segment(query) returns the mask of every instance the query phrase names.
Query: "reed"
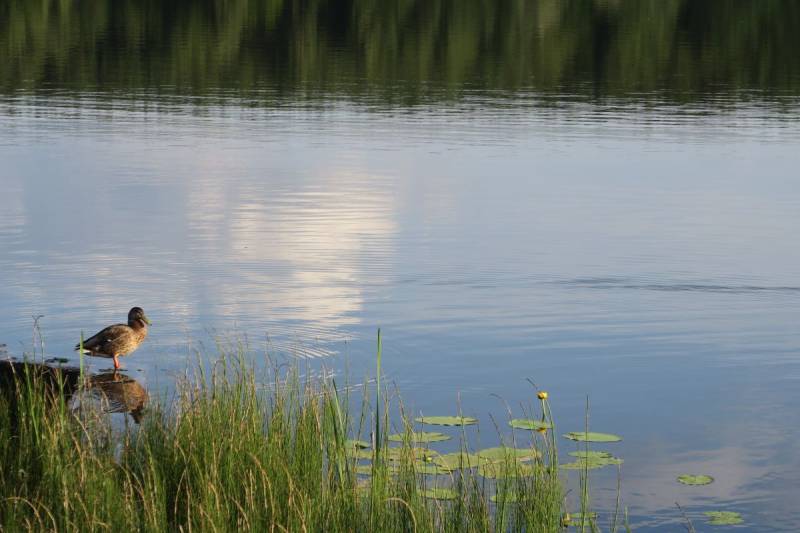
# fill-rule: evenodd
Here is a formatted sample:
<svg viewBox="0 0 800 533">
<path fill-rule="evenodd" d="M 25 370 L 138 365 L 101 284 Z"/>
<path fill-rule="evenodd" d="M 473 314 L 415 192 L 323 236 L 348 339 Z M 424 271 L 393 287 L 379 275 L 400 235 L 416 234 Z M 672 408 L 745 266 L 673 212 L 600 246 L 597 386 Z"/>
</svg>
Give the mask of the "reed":
<svg viewBox="0 0 800 533">
<path fill-rule="evenodd" d="M 135 530 L 140 531 L 509 531 L 551 532 L 563 530 L 564 490 L 559 476 L 555 438 L 534 433 L 530 443 L 538 458 L 525 464 L 510 456 L 498 466 L 504 475 L 486 478 L 477 463 L 430 474 L 437 455 L 435 451 L 420 452 L 420 444 L 413 442 L 412 423 L 403 417 L 408 438 L 396 446 L 388 441 L 390 399 L 377 388 L 375 405 L 355 414 L 347 389 L 338 389 L 333 378 L 302 377 L 297 367 L 269 373 L 269 384 L 262 383 L 243 353 L 221 356 L 209 371 L 199 365 L 179 383 L 174 398 L 152 406 L 139 427 L 114 425 L 105 414 L 86 406 L 77 409 L 58 388 L 66 385 L 56 376 L 54 381 L 32 370 L 20 370 L 0 397 L 0 530 L 71 531 Z M 372 443 L 371 447 L 359 450 L 349 439 L 361 437 Z M 462 450 L 466 451 L 466 437 L 462 431 Z"/>
</svg>

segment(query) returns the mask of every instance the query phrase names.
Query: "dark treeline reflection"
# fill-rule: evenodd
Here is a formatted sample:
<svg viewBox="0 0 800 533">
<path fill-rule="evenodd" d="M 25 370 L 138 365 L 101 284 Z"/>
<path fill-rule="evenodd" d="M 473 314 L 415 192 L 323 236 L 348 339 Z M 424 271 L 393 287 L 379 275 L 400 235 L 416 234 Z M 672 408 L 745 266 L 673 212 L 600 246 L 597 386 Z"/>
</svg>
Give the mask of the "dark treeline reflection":
<svg viewBox="0 0 800 533">
<path fill-rule="evenodd" d="M 434 0 L 207 0 L 203 1 L 123 0 L 5 0 L 0 5 L 0 86 L 5 92 L 56 87 L 74 90 L 150 90 L 202 94 L 223 89 L 250 92 L 259 88 L 290 94 L 299 90 L 351 97 L 368 95 L 382 98 L 457 97 L 465 91 L 533 91 L 594 97 L 657 96 L 688 101 L 709 94 L 751 92 L 766 96 L 800 93 L 800 6 L 796 0 Z"/>
</svg>

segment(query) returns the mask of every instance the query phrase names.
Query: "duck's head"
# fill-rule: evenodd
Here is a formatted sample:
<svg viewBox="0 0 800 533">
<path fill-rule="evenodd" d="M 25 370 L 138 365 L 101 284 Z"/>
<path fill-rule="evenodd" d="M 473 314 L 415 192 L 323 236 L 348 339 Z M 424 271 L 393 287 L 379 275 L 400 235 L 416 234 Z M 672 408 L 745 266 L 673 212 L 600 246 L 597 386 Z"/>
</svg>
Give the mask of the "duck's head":
<svg viewBox="0 0 800 533">
<path fill-rule="evenodd" d="M 150 320 L 146 317 L 142 308 L 138 307 L 134 307 L 129 311 L 128 318 L 128 322 L 129 326 L 134 327 L 145 327 L 151 324 Z"/>
</svg>

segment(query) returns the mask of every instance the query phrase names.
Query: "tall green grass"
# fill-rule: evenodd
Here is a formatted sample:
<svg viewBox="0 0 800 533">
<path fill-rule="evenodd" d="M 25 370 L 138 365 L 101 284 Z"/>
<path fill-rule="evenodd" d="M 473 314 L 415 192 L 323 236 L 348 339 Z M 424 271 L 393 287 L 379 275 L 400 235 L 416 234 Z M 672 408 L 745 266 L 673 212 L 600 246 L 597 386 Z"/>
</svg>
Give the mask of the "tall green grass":
<svg viewBox="0 0 800 533">
<path fill-rule="evenodd" d="M 524 465 L 515 459 L 506 460 L 503 479 L 486 479 L 477 468 L 459 469 L 439 475 L 422 474 L 433 451 L 423 453 L 414 447 L 410 421 L 403 419 L 408 438 L 398 447 L 388 445 L 389 399 L 378 388 L 375 405 L 356 414 L 347 393 L 338 389 L 331 378 L 303 378 L 296 369 L 272 373 L 268 385 L 258 381 L 256 373 L 242 356 L 221 357 L 208 372 L 200 366 L 179 384 L 173 400 L 154 405 L 139 427 L 114 426 L 106 415 L 85 405 L 80 409 L 38 372 L 23 369 L 0 396 L 0 527 L 5 531 L 342 531 L 508 531 L 553 532 L 562 530 L 565 495 L 559 474 L 555 438 L 535 434 L 530 442 L 515 445 L 536 447 L 539 459 Z M 450 488 L 454 497 L 451 501 L 430 498 L 432 488 Z M 357 453 L 348 438 L 361 437 L 374 445 Z"/>
</svg>

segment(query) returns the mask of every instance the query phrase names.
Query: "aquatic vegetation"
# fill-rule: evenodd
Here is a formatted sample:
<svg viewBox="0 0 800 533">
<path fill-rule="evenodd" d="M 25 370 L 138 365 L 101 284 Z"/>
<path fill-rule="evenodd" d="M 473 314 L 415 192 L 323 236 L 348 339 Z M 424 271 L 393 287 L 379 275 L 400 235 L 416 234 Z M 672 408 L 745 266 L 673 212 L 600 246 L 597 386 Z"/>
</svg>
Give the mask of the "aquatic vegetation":
<svg viewBox="0 0 800 533">
<path fill-rule="evenodd" d="M 384 458 L 390 461 L 401 461 L 407 458 L 416 461 L 426 461 L 431 459 L 438 454 L 434 451 L 425 448 L 417 447 L 408 447 L 404 446 L 402 447 L 384 448 Z"/>
<path fill-rule="evenodd" d="M 678 476 L 677 481 L 682 484 L 687 485 L 706 485 L 711 483 L 715 480 L 713 477 L 706 475 L 695 475 L 686 474 Z"/>
<path fill-rule="evenodd" d="M 421 495 L 426 498 L 441 500 L 453 500 L 458 497 L 458 493 L 452 489 L 442 488 L 429 488 L 421 491 Z"/>
<path fill-rule="evenodd" d="M 476 418 L 459 416 L 422 416 L 414 419 L 418 423 L 430 425 L 455 426 L 476 425 L 478 421 Z"/>
<path fill-rule="evenodd" d="M 708 511 L 703 513 L 709 518 L 708 523 L 711 525 L 733 525 L 742 524 L 744 521 L 739 512 L 725 511 Z"/>
<path fill-rule="evenodd" d="M 509 421 L 509 425 L 514 428 L 520 429 L 531 430 L 551 429 L 553 425 L 543 420 L 525 419 L 513 419 Z"/>
<path fill-rule="evenodd" d="M 476 455 L 480 458 L 492 461 L 502 461 L 511 458 L 521 461 L 526 461 L 536 459 L 541 457 L 541 453 L 535 449 L 529 448 L 524 449 L 502 446 L 496 447 L 479 450 Z"/>
<path fill-rule="evenodd" d="M 365 449 L 370 448 L 370 444 L 366 441 L 354 439 L 349 439 L 344 442 L 346 447 L 350 448 L 359 449 Z"/>
<path fill-rule="evenodd" d="M 502 502 L 507 503 L 515 503 L 521 500 L 523 496 L 517 492 L 513 491 L 503 493 L 495 494 L 490 497 L 490 501 L 494 503 Z"/>
<path fill-rule="evenodd" d="M 453 470 L 445 466 L 434 463 L 426 462 L 418 462 L 413 464 L 415 472 L 419 474 L 436 475 L 450 474 Z"/>
<path fill-rule="evenodd" d="M 532 477 L 535 473 L 535 468 L 531 465 L 523 463 L 516 464 L 510 463 L 504 462 L 485 462 L 479 465 L 478 472 L 481 476 L 491 479 L 501 479 L 521 477 Z"/>
<path fill-rule="evenodd" d="M 589 527 L 597 518 L 597 513 L 593 512 L 583 513 L 577 512 L 575 513 L 568 513 L 564 515 L 562 522 L 564 526 L 573 526 L 577 528 L 586 526 Z"/>
<path fill-rule="evenodd" d="M 431 449 L 415 447 L 408 431 L 397 446 L 389 446 L 388 400 L 381 389 L 379 408 L 356 413 L 350 409 L 351 402 L 330 378 L 300 378 L 296 369 L 275 370 L 270 386 L 264 387 L 244 358 L 230 357 L 217 361 L 210 376 L 203 365 L 189 372 L 171 403 L 151 400 L 138 428 L 114 426 L 106 414 L 89 408 L 74 413 L 56 387 L 50 395 L 40 394 L 39 375 L 12 376 L 0 393 L 0 461 L 6 466 L 0 473 L 0 529 L 8 530 L 230 531 L 234 530 L 285 531 L 437 531 L 496 530 L 559 531 L 565 491 L 556 469 L 519 460 L 555 456 L 555 448 L 519 449 L 502 447 L 482 451 L 488 458 L 466 452 L 442 455 Z M 497 514 L 489 503 L 491 496 L 502 491 L 516 491 L 534 495 Z M 453 472 L 460 459 L 485 467 Z M 362 435 L 368 426 L 373 444 L 347 436 Z"/>
<path fill-rule="evenodd" d="M 597 443 L 606 442 L 617 442 L 622 440 L 621 437 L 613 434 L 593 432 L 570 432 L 562 436 L 566 438 L 572 440 L 586 442 L 599 442 Z"/>
<path fill-rule="evenodd" d="M 462 468 L 473 468 L 478 466 L 482 460 L 478 455 L 462 452 L 455 452 L 441 455 L 435 455 L 433 458 L 433 462 L 445 468 L 452 470 L 456 470 Z"/>
<path fill-rule="evenodd" d="M 347 447 L 345 450 L 345 455 L 350 458 L 371 460 L 374 454 L 372 450 L 365 449 L 361 448 Z"/>
<path fill-rule="evenodd" d="M 568 453 L 568 455 L 575 457 L 590 459 L 600 459 L 611 458 L 613 457 L 610 453 L 602 451 L 590 450 L 581 450 L 577 451 L 573 451 Z"/>
<path fill-rule="evenodd" d="M 407 435 L 403 434 L 393 434 L 388 436 L 388 440 L 392 442 L 404 442 L 406 438 L 410 438 L 411 442 L 422 443 L 427 443 L 445 441 L 451 439 L 451 436 L 438 432 L 411 432 Z"/>
<path fill-rule="evenodd" d="M 399 421 L 405 432 L 389 435 L 388 398 L 375 391 L 380 409 L 354 414 L 349 400 L 328 377 L 300 380 L 296 368 L 274 373 L 270 387 L 257 384 L 254 371 L 240 358 L 221 358 L 209 377 L 201 367 L 179 384 L 174 404 L 151 404 L 135 431 L 112 426 L 105 412 L 69 407 L 62 377 L 71 375 L 70 390 L 92 387 L 101 376 L 79 376 L 62 369 L 28 374 L 24 364 L 0 388 L 0 461 L 8 467 L 0 472 L 0 529 L 55 530 L 231 530 L 235 529 L 357 531 L 458 531 L 473 530 L 557 532 L 564 524 L 593 532 L 598 527 L 589 505 L 587 471 L 623 462 L 606 451 L 580 450 L 569 453 L 574 462 L 558 465 L 557 435 L 550 432 L 543 438 L 533 435 L 523 443 L 470 451 L 464 439 L 458 452 L 441 453 L 429 445 L 451 438 L 439 432 L 412 432 L 413 422 L 401 416 Z M 567 504 L 562 470 L 580 470 L 580 513 L 565 514 Z M 709 512 L 710 525 L 742 523 L 739 513 Z M 616 439 L 614 435 L 581 432 L 578 437 Z M 41 394 L 39 380 L 47 378 L 49 394 Z M 347 436 L 364 436 L 366 424 L 371 442 Z M 553 425 L 547 407 L 544 422 Z"/>
<path fill-rule="evenodd" d="M 562 464 L 561 463 L 560 468 L 568 470 L 583 470 L 585 469 L 590 470 L 612 465 L 619 465 L 623 463 L 623 460 L 609 455 L 606 457 L 596 456 L 582 457 L 573 462 Z"/>
</svg>

